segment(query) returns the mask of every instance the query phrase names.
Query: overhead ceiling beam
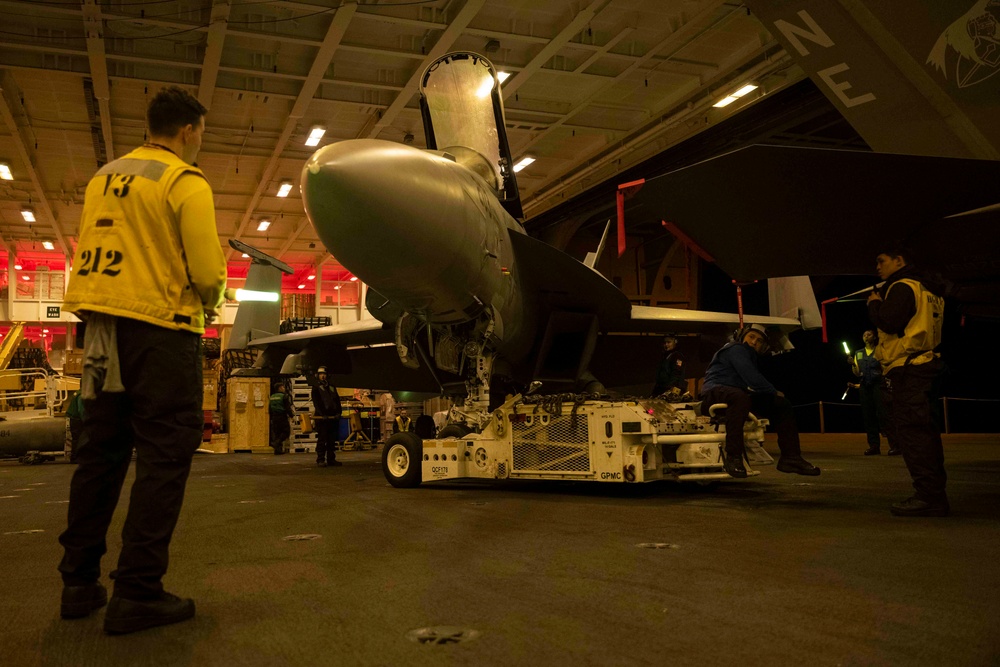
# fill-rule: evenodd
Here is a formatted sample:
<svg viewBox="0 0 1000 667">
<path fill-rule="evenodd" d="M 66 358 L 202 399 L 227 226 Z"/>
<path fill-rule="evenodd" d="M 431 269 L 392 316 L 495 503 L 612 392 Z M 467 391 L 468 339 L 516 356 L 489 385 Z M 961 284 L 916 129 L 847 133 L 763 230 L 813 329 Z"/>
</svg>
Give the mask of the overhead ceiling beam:
<svg viewBox="0 0 1000 667">
<path fill-rule="evenodd" d="M 281 246 L 277 254 L 279 258 L 287 252 L 310 223 L 307 217 L 304 217 L 295 228 L 289 237 Z"/>
<path fill-rule="evenodd" d="M 654 121 L 648 122 L 645 127 L 633 130 L 615 146 L 603 146 L 561 172 L 546 175 L 529 196 L 526 211 L 537 211 L 542 204 L 585 178 L 595 178 L 599 169 L 624 156 L 630 156 L 629 164 L 616 167 L 617 172 L 639 161 L 644 157 L 640 149 L 658 137 L 689 118 L 701 116 L 718 98 L 706 93 L 706 88 L 699 88 L 694 94 L 701 99 L 690 100 L 686 106 L 683 101 L 673 103 L 674 108 L 683 107 L 678 111 L 668 116 L 666 108 L 659 110 Z M 741 74 L 741 80 L 764 77 L 770 72 L 786 67 L 791 60 L 782 49 Z M 707 82 L 706 86 L 720 82 L 744 65 L 745 61 L 724 70 L 711 82 Z M 764 57 L 773 43 L 761 47 L 747 58 L 751 61 Z"/>
<path fill-rule="evenodd" d="M 84 0 L 82 7 L 87 48 L 87 52 L 94 91 L 98 104 L 102 135 L 107 161 L 115 160 L 113 136 L 111 124 L 110 97 L 110 87 L 102 26 L 102 20 L 101 9 L 95 0 Z M 96 156 L 99 164 L 101 156 Z"/>
<path fill-rule="evenodd" d="M 602 46 L 575 69 L 573 73 L 582 74 L 595 62 L 602 57 L 608 54 L 609 51 L 623 39 L 635 31 L 635 27 L 627 27 L 620 31 L 606 43 Z"/>
<path fill-rule="evenodd" d="M 439 38 L 402 90 L 377 121 L 365 130 L 358 138 L 377 137 L 379 133 L 390 125 L 418 91 L 420 79 L 426 67 L 449 51 L 468 25 L 476 16 L 487 0 L 468 0 L 441 34 Z"/>
<path fill-rule="evenodd" d="M 20 129 L 16 124 L 13 113 L 7 98 L 9 94 L 13 94 L 13 88 L 10 84 L 11 78 L 9 74 L 4 73 L 0 82 L 0 116 L 10 129 L 12 142 L 16 152 L 28 174 L 31 181 L 39 204 L 44 214 L 46 222 L 50 224 L 59 247 L 65 256 L 71 256 L 71 250 L 60 230 L 56 217 L 43 188 L 40 176 L 26 145 L 22 138 Z"/>
<path fill-rule="evenodd" d="M 343 37 L 357 9 L 357 4 L 344 4 L 336 11 L 328 29 L 326 36 L 315 57 L 308 76 L 294 102 L 289 116 L 256 188 L 251 201 L 233 238 L 240 239 L 249 225 L 258 204 L 264 192 L 269 187 L 283 151 L 300 120 L 304 116 Z M 235 251 L 230 249 L 227 254 L 227 260 L 231 258 Z"/>
<path fill-rule="evenodd" d="M 670 48 L 677 52 L 692 42 L 702 33 L 728 17 L 740 7 L 734 6 L 721 18 L 698 30 L 698 26 L 707 20 L 712 19 L 719 9 L 719 5 L 712 4 L 693 17 L 677 29 L 672 31 L 663 39 L 653 46 L 642 56 L 636 60 L 615 77 L 593 90 L 576 104 L 572 109 L 542 132 L 534 136 L 514 150 L 516 157 L 560 127 L 589 105 L 593 100 L 610 88 L 626 80 L 643 65 L 655 57 L 660 51 Z M 505 87 L 503 91 L 506 99 L 511 93 Z"/>
<path fill-rule="evenodd" d="M 606 7 L 610 4 L 611 0 L 593 0 L 586 8 L 581 11 L 556 35 L 523 67 L 521 71 L 506 82 L 503 90 L 505 97 L 510 97 L 535 73 L 556 54 Z"/>
<path fill-rule="evenodd" d="M 231 7 L 229 0 L 214 0 L 211 12 L 211 23 L 208 34 L 206 47 L 202 65 L 198 95 L 198 99 L 206 108 L 211 109 L 220 64 L 227 30 L 227 25 Z"/>
</svg>

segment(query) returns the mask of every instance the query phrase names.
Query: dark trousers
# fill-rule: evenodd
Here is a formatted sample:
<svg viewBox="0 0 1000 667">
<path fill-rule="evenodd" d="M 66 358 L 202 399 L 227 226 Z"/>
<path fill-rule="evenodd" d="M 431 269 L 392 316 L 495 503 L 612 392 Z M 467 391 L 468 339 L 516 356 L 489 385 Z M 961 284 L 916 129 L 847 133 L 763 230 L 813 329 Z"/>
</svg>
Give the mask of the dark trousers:
<svg viewBox="0 0 1000 667">
<path fill-rule="evenodd" d="M 71 483 L 67 530 L 58 538 L 65 552 L 59 567 L 65 585 L 81 585 L 97 581 L 100 576 L 100 559 L 106 551 L 106 536 L 135 448 L 136 473 L 123 530 L 114 594 L 129 599 L 155 598 L 163 591 L 161 580 L 167 570 L 169 545 L 180 511 L 193 455 L 203 436 L 201 337 L 189 332 L 171 330 L 125 318 L 118 318 L 117 339 L 122 381 L 127 391 L 120 393 L 100 393 L 96 399 L 84 401 L 84 416 L 77 467 Z"/>
<path fill-rule="evenodd" d="M 316 447 L 317 461 L 332 461 L 336 460 L 336 450 L 335 446 L 337 437 L 339 433 L 339 418 L 317 418 L 314 423 L 317 436 L 317 443 Z"/>
<path fill-rule="evenodd" d="M 291 429 L 288 416 L 284 413 L 271 413 L 269 422 L 270 428 L 270 446 L 274 449 L 276 453 L 283 451 L 284 442 L 290 437 Z"/>
<path fill-rule="evenodd" d="M 794 458 L 801 456 L 799 436 L 791 403 L 785 398 L 774 394 L 750 393 L 736 387 L 716 386 L 701 394 L 705 414 L 713 403 L 728 403 L 725 416 L 726 436 L 726 454 L 733 456 L 741 456 L 745 450 L 744 439 L 744 424 L 751 410 L 755 416 L 768 418 L 778 437 L 778 444 L 781 456 Z"/>
<path fill-rule="evenodd" d="M 874 449 L 880 449 L 880 433 L 884 430 L 886 422 L 885 408 L 882 399 L 879 385 L 867 386 L 862 384 L 859 390 L 863 420 L 867 435 L 867 444 Z"/>
<path fill-rule="evenodd" d="M 901 366 L 893 369 L 886 374 L 885 390 L 889 412 L 889 425 L 890 445 L 901 447 L 904 461 L 912 478 L 916 497 L 927 502 L 946 502 L 946 476 L 940 431 L 935 420 L 931 404 L 932 385 L 941 369 L 940 359 L 925 364 Z"/>
</svg>

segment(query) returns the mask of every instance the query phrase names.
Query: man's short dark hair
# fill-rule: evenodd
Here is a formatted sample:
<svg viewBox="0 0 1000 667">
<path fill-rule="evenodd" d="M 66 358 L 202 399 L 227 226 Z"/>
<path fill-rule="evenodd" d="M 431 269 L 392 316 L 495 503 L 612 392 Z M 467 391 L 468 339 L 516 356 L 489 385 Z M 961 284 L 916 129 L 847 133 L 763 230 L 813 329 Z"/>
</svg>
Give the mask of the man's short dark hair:
<svg viewBox="0 0 1000 667">
<path fill-rule="evenodd" d="M 900 243 L 890 243 L 884 248 L 882 250 L 879 254 L 884 254 L 893 259 L 903 258 L 906 263 L 911 263 L 911 252 L 909 248 Z"/>
<path fill-rule="evenodd" d="M 188 125 L 198 126 L 200 118 L 207 114 L 207 109 L 193 95 L 175 85 L 160 90 L 150 102 L 147 111 L 147 123 L 150 133 L 154 136 L 175 137 L 181 129 Z"/>
</svg>

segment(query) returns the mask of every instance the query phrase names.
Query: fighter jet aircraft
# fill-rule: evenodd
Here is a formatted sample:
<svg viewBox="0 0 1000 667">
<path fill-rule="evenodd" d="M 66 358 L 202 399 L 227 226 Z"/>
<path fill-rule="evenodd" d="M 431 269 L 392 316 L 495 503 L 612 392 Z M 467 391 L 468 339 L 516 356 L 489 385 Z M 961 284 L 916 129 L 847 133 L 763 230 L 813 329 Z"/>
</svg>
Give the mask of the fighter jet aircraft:
<svg viewBox="0 0 1000 667">
<path fill-rule="evenodd" d="M 336 385 L 466 395 L 467 405 L 488 408 L 491 386 L 507 382 L 519 390 L 539 381 L 545 391 L 580 391 L 651 383 L 660 349 L 659 338 L 637 333 L 731 331 L 738 325 L 737 314 L 633 306 L 624 294 L 593 268 L 596 259 L 585 264 L 526 234 L 520 221 L 521 207 L 504 125 L 502 101 L 495 69 L 487 59 L 474 53 L 449 53 L 428 67 L 421 79 L 420 97 L 428 150 L 376 139 L 344 140 L 317 150 L 302 170 L 301 188 L 307 215 L 330 253 L 368 286 L 365 306 L 375 319 L 276 336 L 260 336 L 261 325 L 238 327 L 232 344 L 263 348 L 255 366 L 263 372 L 306 373 L 323 364 Z M 747 320 L 787 331 L 799 326 L 797 318 L 746 316 Z M 254 266 L 266 265 L 270 260 L 257 258 Z"/>
</svg>

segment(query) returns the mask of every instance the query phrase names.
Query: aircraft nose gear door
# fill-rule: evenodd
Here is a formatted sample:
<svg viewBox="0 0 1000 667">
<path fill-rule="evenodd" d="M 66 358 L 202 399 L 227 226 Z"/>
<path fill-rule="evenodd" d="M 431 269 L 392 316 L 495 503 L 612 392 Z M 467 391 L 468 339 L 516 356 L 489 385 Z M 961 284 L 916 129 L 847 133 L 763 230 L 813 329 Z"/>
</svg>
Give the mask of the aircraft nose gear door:
<svg viewBox="0 0 1000 667">
<path fill-rule="evenodd" d="M 417 355 L 415 336 L 417 329 L 423 324 L 419 319 L 408 313 L 404 313 L 396 320 L 395 335 L 395 342 L 397 353 L 402 364 L 406 367 L 412 369 L 417 369 L 420 365 Z"/>
</svg>

